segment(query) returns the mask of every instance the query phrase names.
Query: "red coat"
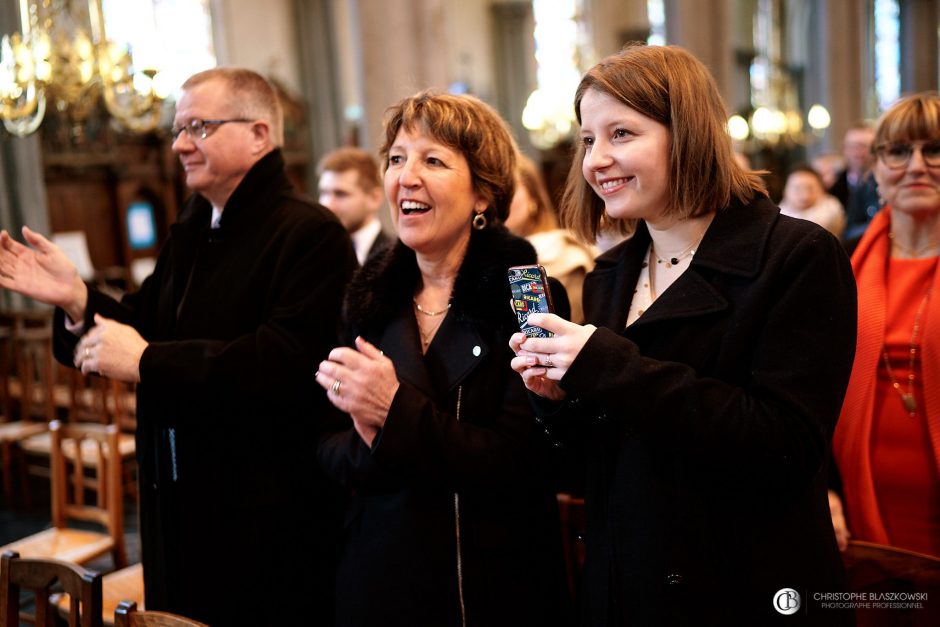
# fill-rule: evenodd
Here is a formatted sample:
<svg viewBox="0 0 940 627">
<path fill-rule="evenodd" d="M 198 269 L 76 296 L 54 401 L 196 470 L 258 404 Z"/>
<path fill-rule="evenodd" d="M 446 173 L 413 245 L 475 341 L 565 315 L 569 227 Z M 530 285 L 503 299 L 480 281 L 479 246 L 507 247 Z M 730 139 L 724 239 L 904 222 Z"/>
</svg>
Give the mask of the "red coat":
<svg viewBox="0 0 940 627">
<path fill-rule="evenodd" d="M 883 544 L 891 543 L 881 516 L 875 492 L 871 463 L 871 440 L 877 373 L 884 342 L 887 295 L 885 281 L 885 270 L 890 250 L 889 232 L 891 221 L 891 209 L 887 206 L 875 217 L 853 254 L 852 264 L 858 283 L 859 298 L 858 321 L 858 341 L 853 369 L 834 442 L 834 452 L 842 479 L 850 530 L 856 538 Z M 933 277 L 933 295 L 927 302 L 922 321 L 921 355 L 921 377 L 928 428 L 935 460 L 940 468 L 940 333 L 936 330 L 940 322 L 940 270 Z"/>
</svg>

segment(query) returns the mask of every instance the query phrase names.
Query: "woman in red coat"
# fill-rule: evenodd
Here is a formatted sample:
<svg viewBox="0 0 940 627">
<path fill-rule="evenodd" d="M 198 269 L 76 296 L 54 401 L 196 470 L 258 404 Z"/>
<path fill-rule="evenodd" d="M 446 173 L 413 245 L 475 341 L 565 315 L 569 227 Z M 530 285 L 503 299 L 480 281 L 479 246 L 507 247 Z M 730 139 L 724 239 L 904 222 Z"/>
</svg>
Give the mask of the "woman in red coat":
<svg viewBox="0 0 940 627">
<path fill-rule="evenodd" d="M 940 325 L 940 140 L 940 95 L 921 92 L 902 99 L 885 112 L 878 124 L 874 145 L 877 158 L 874 173 L 885 208 L 877 214 L 851 259 L 859 290 L 858 342 L 853 370 L 834 443 L 836 459 L 842 475 L 848 527 L 835 516 L 834 523 L 844 539 L 850 530 L 852 537 L 933 555 L 940 554 Z M 838 495 L 830 498 L 839 506 Z"/>
</svg>

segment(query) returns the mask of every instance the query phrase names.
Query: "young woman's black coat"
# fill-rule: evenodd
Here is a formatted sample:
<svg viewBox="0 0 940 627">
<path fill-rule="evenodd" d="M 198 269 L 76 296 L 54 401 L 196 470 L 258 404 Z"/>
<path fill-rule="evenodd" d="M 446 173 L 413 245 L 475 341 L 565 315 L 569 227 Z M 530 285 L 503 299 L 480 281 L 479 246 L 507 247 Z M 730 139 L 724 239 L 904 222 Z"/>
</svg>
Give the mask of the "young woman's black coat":
<svg viewBox="0 0 940 627">
<path fill-rule="evenodd" d="M 794 588 L 808 605 L 812 594 L 839 591 L 843 584 L 842 564 L 833 535 L 827 503 L 826 466 L 828 446 L 841 406 L 854 355 L 857 294 L 849 263 L 837 240 L 810 222 L 783 217 L 768 200 L 762 198 L 745 207 L 737 203 L 718 212 L 686 272 L 633 324 L 626 328 L 627 313 L 642 264 L 646 262 L 650 236 L 642 223 L 634 237 L 602 256 L 583 287 L 586 319 L 598 327 L 560 383 L 572 400 L 551 420 L 554 434 L 582 438 L 587 464 L 588 554 L 584 586 L 586 625 L 661 624 L 765 625 L 781 619 L 793 624 L 842 625 L 840 615 L 821 610 L 818 603 L 798 615 L 784 616 L 773 610 L 773 599 L 779 589 Z"/>
</svg>

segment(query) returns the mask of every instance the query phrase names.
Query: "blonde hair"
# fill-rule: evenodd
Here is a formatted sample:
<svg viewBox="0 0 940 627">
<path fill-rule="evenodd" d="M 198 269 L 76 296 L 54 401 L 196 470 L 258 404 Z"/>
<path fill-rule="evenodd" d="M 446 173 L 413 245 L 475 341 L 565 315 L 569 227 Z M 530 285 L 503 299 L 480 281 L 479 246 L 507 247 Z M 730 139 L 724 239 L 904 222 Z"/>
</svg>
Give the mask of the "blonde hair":
<svg viewBox="0 0 940 627">
<path fill-rule="evenodd" d="M 259 74 L 246 68 L 230 67 L 219 67 L 206 70 L 193 75 L 183 83 L 182 87 L 184 91 L 201 84 L 215 80 L 222 82 L 227 90 L 227 105 L 230 109 L 231 115 L 246 119 L 263 120 L 268 123 L 271 144 L 277 148 L 284 144 L 284 132 L 283 111 L 275 88 L 269 81 Z"/>
<path fill-rule="evenodd" d="M 911 141 L 940 139 L 940 94 L 932 91 L 911 94 L 898 100 L 882 114 L 877 123 L 873 145 L 873 151 L 887 143 L 902 141 Z"/>
<path fill-rule="evenodd" d="M 380 150 L 383 168 L 387 168 L 388 154 L 400 130 L 413 131 L 417 129 L 450 148 L 461 153 L 467 161 L 476 193 L 489 204 L 485 212 L 487 218 L 503 221 L 507 218 L 515 186 L 514 177 L 517 148 L 505 122 L 490 106 L 472 96 L 447 94 L 426 90 L 404 99 L 387 110 L 384 124 L 385 140 Z"/>
<path fill-rule="evenodd" d="M 706 67 L 685 49 L 675 46 L 630 45 L 618 53 L 604 59 L 585 74 L 576 91 L 574 105 L 579 125 L 581 121 L 580 103 L 587 90 L 593 89 L 611 96 L 628 107 L 666 126 L 670 131 L 669 198 L 666 213 L 684 217 L 703 215 L 728 205 L 733 198 L 745 203 L 758 194 L 766 195 L 766 188 L 758 173 L 744 169 L 736 162 L 731 139 L 726 130 L 726 111 L 714 80 Z M 599 231 L 611 229 L 626 235 L 632 233 L 636 224 L 635 220 L 613 219 L 606 215 L 603 202 L 584 179 L 582 169 L 585 147 L 579 143 L 568 177 L 560 214 L 562 223 L 588 241 L 595 241 Z"/>
<path fill-rule="evenodd" d="M 528 216 L 524 229 L 526 235 L 554 229 L 558 226 L 554 208 L 542 175 L 535 163 L 530 159 L 520 153 L 517 157 L 517 164 L 516 169 L 518 181 L 525 189 L 535 206 L 535 212 Z"/>
</svg>

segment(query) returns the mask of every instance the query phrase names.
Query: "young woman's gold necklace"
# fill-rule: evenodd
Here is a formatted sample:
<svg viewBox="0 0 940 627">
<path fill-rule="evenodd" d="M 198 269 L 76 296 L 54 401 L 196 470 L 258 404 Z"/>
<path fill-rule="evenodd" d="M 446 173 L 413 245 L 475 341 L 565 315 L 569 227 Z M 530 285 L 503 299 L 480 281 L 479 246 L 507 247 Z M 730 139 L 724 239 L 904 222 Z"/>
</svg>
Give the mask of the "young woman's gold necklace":
<svg viewBox="0 0 940 627">
<path fill-rule="evenodd" d="M 651 241 L 650 246 L 650 250 L 655 260 L 657 265 L 663 265 L 668 269 L 678 265 L 683 259 L 694 256 L 706 232 L 710 222 L 708 222 L 691 244 L 677 254 L 673 255 L 669 255 L 665 258 L 659 256 L 655 248 L 655 242 Z"/>
<path fill-rule="evenodd" d="M 663 259 L 655 252 L 655 246 L 651 241 L 650 249 L 657 263 L 663 265 L 668 269 L 679 264 L 680 261 L 695 254 L 698 242 L 694 243 L 690 246 L 676 255 Z"/>
<path fill-rule="evenodd" d="M 909 365 L 907 379 L 907 393 L 903 392 L 899 383 L 890 366 L 887 348 L 883 346 L 883 357 L 885 368 L 891 382 L 892 387 L 899 393 L 903 404 L 911 419 L 916 418 L 917 405 L 913 389 L 913 385 L 915 377 L 915 360 L 918 346 L 917 341 L 919 334 L 922 315 L 929 300 L 932 290 L 928 289 L 920 305 L 915 317 L 909 348 Z"/>
</svg>

